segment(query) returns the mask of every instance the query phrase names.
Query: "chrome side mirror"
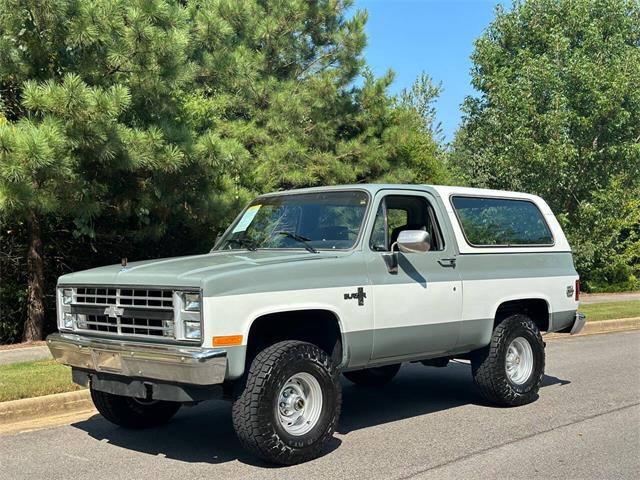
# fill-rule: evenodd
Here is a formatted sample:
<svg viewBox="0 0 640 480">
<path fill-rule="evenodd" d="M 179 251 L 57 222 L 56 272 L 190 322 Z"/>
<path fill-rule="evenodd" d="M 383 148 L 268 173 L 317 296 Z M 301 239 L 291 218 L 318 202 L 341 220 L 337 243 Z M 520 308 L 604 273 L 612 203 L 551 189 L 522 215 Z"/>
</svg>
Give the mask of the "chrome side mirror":
<svg viewBox="0 0 640 480">
<path fill-rule="evenodd" d="M 404 230 L 398 235 L 397 244 L 398 250 L 403 253 L 417 253 L 430 251 L 430 236 L 428 232 L 421 230 Z"/>
<path fill-rule="evenodd" d="M 430 250 L 430 236 L 428 232 L 421 230 L 406 230 L 399 233 L 397 242 L 391 245 L 391 251 L 382 255 L 390 274 L 398 274 L 398 252 L 393 250 L 397 247 L 400 252 L 405 253 L 415 253 L 426 252 Z"/>
</svg>

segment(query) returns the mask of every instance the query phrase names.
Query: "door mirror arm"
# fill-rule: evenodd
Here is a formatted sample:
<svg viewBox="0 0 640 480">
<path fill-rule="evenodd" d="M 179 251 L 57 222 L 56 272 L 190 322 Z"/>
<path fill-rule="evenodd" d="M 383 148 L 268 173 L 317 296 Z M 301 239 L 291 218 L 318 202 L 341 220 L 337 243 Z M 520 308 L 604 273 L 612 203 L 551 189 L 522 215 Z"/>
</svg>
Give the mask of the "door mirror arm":
<svg viewBox="0 0 640 480">
<path fill-rule="evenodd" d="M 382 254 L 382 256 L 386 264 L 389 273 L 394 275 L 398 273 L 398 252 L 393 250 L 397 246 L 397 242 L 394 242 L 391 246 L 390 252 Z"/>
</svg>

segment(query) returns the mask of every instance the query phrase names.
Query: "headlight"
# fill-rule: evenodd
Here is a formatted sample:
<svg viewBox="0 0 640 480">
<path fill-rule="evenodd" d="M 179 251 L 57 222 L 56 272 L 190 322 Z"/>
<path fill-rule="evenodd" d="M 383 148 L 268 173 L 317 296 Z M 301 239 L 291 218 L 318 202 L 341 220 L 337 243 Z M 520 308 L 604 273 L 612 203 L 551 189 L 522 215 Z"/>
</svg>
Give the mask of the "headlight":
<svg viewBox="0 0 640 480">
<path fill-rule="evenodd" d="M 190 341 L 200 341 L 202 338 L 202 323 L 201 312 L 203 307 L 202 302 L 201 293 L 197 291 L 174 291 L 174 301 L 178 308 L 176 312 L 178 320 L 175 327 L 175 338 Z"/>
<path fill-rule="evenodd" d="M 186 321 L 184 324 L 184 335 L 186 339 L 201 339 L 201 325 L 199 321 L 195 322 L 190 321 Z"/>
<path fill-rule="evenodd" d="M 63 305 L 69 305 L 72 303 L 73 297 L 73 290 L 71 289 L 63 289 L 62 294 L 62 301 Z"/>
<path fill-rule="evenodd" d="M 183 309 L 186 311 L 190 311 L 199 312 L 201 307 L 200 304 L 200 293 L 183 293 Z"/>
<path fill-rule="evenodd" d="M 64 313 L 63 320 L 63 327 L 67 329 L 71 329 L 73 328 L 73 324 L 76 316 L 74 314 L 70 313 Z"/>
</svg>

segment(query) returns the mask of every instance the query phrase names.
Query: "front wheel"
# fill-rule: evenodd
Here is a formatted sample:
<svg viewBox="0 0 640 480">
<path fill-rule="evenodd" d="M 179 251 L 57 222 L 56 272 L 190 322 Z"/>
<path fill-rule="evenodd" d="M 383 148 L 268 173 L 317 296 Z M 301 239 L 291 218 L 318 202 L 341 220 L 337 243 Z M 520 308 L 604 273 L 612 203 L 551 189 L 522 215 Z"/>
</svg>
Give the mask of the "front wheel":
<svg viewBox="0 0 640 480">
<path fill-rule="evenodd" d="M 545 360 L 544 344 L 539 330 L 533 321 L 527 316 L 519 314 L 507 317 L 494 330 L 490 344 L 474 353 L 471 358 L 473 377 L 482 395 L 491 402 L 501 406 L 518 406 L 533 402 L 537 397 L 538 391 L 544 374 Z"/>
<path fill-rule="evenodd" d="M 341 409 L 341 391 L 337 373 L 329 355 L 313 344 L 297 341 L 283 341 L 268 347 L 258 354 L 252 362 L 239 395 L 232 408 L 232 418 L 234 427 L 241 443 L 248 451 L 269 462 L 286 465 L 301 463 L 320 456 L 335 430 Z"/>
<path fill-rule="evenodd" d="M 167 423 L 177 412 L 181 406 L 182 403 L 158 400 L 152 400 L 150 401 L 112 394 L 91 389 L 91 396 L 94 404 L 99 413 L 106 419 L 115 424 L 126 428 L 135 429 L 140 429 L 154 427 Z"/>
</svg>

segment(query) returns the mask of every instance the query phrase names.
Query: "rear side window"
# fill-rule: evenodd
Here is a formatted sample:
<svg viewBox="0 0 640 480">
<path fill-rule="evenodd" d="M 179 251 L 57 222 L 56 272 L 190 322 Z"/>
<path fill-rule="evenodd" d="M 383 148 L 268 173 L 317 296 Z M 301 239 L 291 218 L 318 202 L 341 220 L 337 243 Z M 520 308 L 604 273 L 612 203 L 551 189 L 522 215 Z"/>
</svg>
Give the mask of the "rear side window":
<svg viewBox="0 0 640 480">
<path fill-rule="evenodd" d="M 511 199 L 453 196 L 452 203 L 466 239 L 471 246 L 522 246 L 553 245 L 554 241 L 544 217 L 536 205 L 532 201 Z"/>
</svg>

